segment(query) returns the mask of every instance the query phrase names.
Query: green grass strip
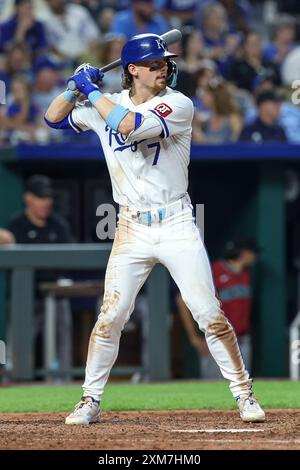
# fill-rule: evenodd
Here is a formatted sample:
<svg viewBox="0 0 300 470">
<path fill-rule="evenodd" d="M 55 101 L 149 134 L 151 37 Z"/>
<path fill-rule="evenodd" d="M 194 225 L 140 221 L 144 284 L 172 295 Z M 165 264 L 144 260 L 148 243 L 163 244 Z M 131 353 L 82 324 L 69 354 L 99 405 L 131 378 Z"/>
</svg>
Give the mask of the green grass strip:
<svg viewBox="0 0 300 470">
<path fill-rule="evenodd" d="M 232 398 L 227 383 L 222 381 L 213 383 L 200 382 L 174 382 L 154 384 L 144 384 L 112 383 L 107 386 L 105 392 L 101 407 L 104 410 L 172 410 L 179 409 L 234 409 L 236 405 Z M 81 397 L 81 388 L 79 383 L 78 385 L 36 385 L 5 387 L 0 388 L 0 413 L 21 412 L 65 412 L 71 410 Z M 280 381 L 269 381 L 255 381 L 254 391 L 262 406 L 266 408 L 300 408 L 300 382 Z"/>
</svg>

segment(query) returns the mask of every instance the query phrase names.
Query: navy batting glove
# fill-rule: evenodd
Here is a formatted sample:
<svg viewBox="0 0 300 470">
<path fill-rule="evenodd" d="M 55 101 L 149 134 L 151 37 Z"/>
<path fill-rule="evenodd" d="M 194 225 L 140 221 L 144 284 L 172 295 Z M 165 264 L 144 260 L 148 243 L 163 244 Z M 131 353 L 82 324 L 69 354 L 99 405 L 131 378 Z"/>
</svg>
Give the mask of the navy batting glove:
<svg viewBox="0 0 300 470">
<path fill-rule="evenodd" d="M 77 67 L 74 73 L 75 74 L 76 74 L 82 71 L 82 70 L 87 72 L 89 75 L 91 79 L 91 81 L 95 83 L 100 82 L 103 80 L 104 74 L 99 68 L 93 66 L 89 63 L 83 63 Z"/>
<path fill-rule="evenodd" d="M 83 70 L 68 79 L 68 83 L 72 81 L 75 82 L 77 89 L 81 92 L 88 97 L 89 93 L 93 92 L 94 91 L 99 91 L 99 89 L 97 85 L 92 82 L 88 72 L 87 72 Z M 70 89 L 72 89 L 71 87 L 70 85 Z"/>
<path fill-rule="evenodd" d="M 103 80 L 104 74 L 99 68 L 89 65 L 88 64 L 85 71 L 89 74 L 92 82 L 97 83 L 95 82 L 100 82 Z"/>
</svg>

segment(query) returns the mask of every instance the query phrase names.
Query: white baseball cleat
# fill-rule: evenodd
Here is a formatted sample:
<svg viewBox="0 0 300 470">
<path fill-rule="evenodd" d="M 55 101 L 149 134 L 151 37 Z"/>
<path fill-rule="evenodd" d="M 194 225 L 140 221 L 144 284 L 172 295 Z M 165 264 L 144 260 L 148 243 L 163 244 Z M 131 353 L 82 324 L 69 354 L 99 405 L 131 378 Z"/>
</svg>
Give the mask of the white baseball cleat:
<svg viewBox="0 0 300 470">
<path fill-rule="evenodd" d="M 99 403 L 91 397 L 82 397 L 80 402 L 76 405 L 74 410 L 71 414 L 67 416 L 65 420 L 65 424 L 72 425 L 86 425 L 97 422 L 100 416 Z"/>
<path fill-rule="evenodd" d="M 265 421 L 265 414 L 255 397 L 251 393 L 247 395 L 242 395 L 236 399 L 239 408 L 240 414 L 241 419 L 245 422 L 261 422 Z"/>
</svg>

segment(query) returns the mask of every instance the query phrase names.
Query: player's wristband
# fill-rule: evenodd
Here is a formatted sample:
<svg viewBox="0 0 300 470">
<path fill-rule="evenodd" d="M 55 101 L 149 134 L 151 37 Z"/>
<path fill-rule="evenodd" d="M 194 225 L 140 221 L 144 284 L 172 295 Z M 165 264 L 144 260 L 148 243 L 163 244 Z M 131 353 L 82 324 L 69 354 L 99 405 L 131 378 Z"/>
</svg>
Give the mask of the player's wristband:
<svg viewBox="0 0 300 470">
<path fill-rule="evenodd" d="M 91 91 L 88 95 L 88 98 L 90 102 L 94 105 L 95 105 L 96 101 L 97 101 L 104 95 L 98 90 L 93 90 L 95 91 Z"/>
<path fill-rule="evenodd" d="M 75 103 L 75 102 L 77 98 L 75 94 L 70 90 L 66 90 L 63 94 L 64 99 L 69 102 L 71 103 Z"/>
<path fill-rule="evenodd" d="M 126 108 L 119 104 L 117 104 L 111 111 L 108 115 L 106 119 L 106 122 L 109 127 L 114 130 L 117 131 L 120 123 L 130 110 Z"/>
</svg>

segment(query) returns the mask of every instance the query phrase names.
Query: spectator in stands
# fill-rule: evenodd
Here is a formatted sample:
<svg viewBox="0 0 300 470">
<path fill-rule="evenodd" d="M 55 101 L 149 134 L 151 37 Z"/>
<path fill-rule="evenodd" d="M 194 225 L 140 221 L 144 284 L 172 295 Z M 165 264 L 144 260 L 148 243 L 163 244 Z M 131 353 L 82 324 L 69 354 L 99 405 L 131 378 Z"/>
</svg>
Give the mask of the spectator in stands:
<svg viewBox="0 0 300 470">
<path fill-rule="evenodd" d="M 30 60 L 30 56 L 28 50 L 25 45 L 21 44 L 11 44 L 7 49 L 4 61 L 0 69 L 0 79 L 5 83 L 6 87 L 6 93 L 9 94 L 10 93 L 11 85 L 12 80 L 17 76 L 22 76 L 29 79 L 31 76 L 30 69 L 31 65 Z"/>
<path fill-rule="evenodd" d="M 65 85 L 63 77 L 61 76 L 59 64 L 46 56 L 41 56 L 36 61 L 33 68 L 34 74 L 34 80 L 32 92 L 32 96 L 33 104 L 37 107 L 39 115 L 40 123 L 41 128 L 44 130 L 44 141 L 45 143 L 50 140 L 61 140 L 63 136 L 58 136 L 54 129 L 49 128 L 45 123 L 43 117 L 51 102 L 56 96 L 64 91 Z"/>
<path fill-rule="evenodd" d="M 24 211 L 12 218 L 8 225 L 8 229 L 5 234 L 5 238 L 0 234 L 0 243 L 6 244 L 9 238 L 9 243 L 14 242 L 18 244 L 42 244 L 71 243 L 73 239 L 68 222 L 61 216 L 53 212 L 54 192 L 52 182 L 47 176 L 41 175 L 33 175 L 25 182 L 24 199 Z M 59 317 L 57 336 L 58 334 L 58 356 L 60 364 L 63 368 L 69 369 L 71 365 L 71 345 L 72 321 L 69 303 L 64 299 L 60 299 L 55 302 Z M 46 270 L 36 272 L 36 297 L 39 301 L 37 304 L 37 315 L 35 325 L 37 338 L 43 327 L 43 306 L 39 304 L 42 299 L 38 288 L 42 282 L 55 282 L 60 276 L 61 278 L 63 273 Z M 40 363 L 41 350 L 35 359 Z"/>
<path fill-rule="evenodd" d="M 106 2 L 102 0 L 100 3 L 98 0 L 73 0 L 73 2 L 72 3 L 80 5 L 87 9 L 91 15 L 92 16 L 95 18 L 99 12 L 103 7 L 103 4 L 108 3 L 112 3 L 110 2 Z"/>
<path fill-rule="evenodd" d="M 194 104 L 196 111 L 200 113 L 204 113 L 204 116 L 209 116 L 209 109 L 205 105 L 203 101 L 204 91 L 208 86 L 211 81 L 219 75 L 217 67 L 214 61 L 207 59 L 203 59 L 198 65 L 198 69 L 194 71 L 193 77 L 193 81 L 195 85 L 195 92 L 191 98 Z"/>
<path fill-rule="evenodd" d="M 188 96 L 193 96 L 195 93 L 195 83 L 193 77 L 193 73 L 200 67 L 200 63 L 202 59 L 204 50 L 203 40 L 201 32 L 191 27 L 185 27 L 182 32 L 182 41 L 170 46 L 169 49 L 174 53 L 178 55 L 178 57 L 176 61 L 178 69 L 178 75 L 176 89 Z"/>
<path fill-rule="evenodd" d="M 218 144 L 236 141 L 241 131 L 242 125 L 242 119 L 238 107 L 233 98 L 225 81 L 220 77 L 214 77 L 206 87 L 202 89 L 202 100 L 204 105 L 209 112 L 207 120 L 203 120 L 203 115 L 196 112 L 193 124 L 193 141 L 196 143 L 203 143 Z"/>
<path fill-rule="evenodd" d="M 28 81 L 22 78 L 14 78 L 11 85 L 12 99 L 11 103 L 7 106 L 6 111 L 1 110 L 1 120 L 2 128 L 6 130 L 8 139 L 13 145 L 21 141 L 32 142 L 36 141 L 38 134 L 37 125 L 39 116 L 37 107 L 33 103 L 31 95 L 31 87 Z"/>
<path fill-rule="evenodd" d="M 252 91 L 251 93 L 243 89 L 238 89 L 233 83 L 232 85 L 236 88 L 235 95 L 241 104 L 245 124 L 252 123 L 258 114 L 258 110 L 256 104 L 256 97 L 263 92 L 271 90 L 276 89 L 275 82 L 276 81 L 274 73 L 271 69 L 263 69 L 255 78 L 252 85 Z"/>
<path fill-rule="evenodd" d="M 261 92 L 256 98 L 256 102 L 258 110 L 258 116 L 253 123 L 245 125 L 239 138 L 240 141 L 258 143 L 270 141 L 280 141 L 285 142 L 287 139 L 284 129 L 278 122 L 280 116 L 280 112 L 282 99 L 274 90 Z"/>
<path fill-rule="evenodd" d="M 258 32 L 252 31 L 246 35 L 241 53 L 241 57 L 237 57 L 231 62 L 226 75 L 228 80 L 233 81 L 239 89 L 240 88 L 245 89 L 251 92 L 252 90 L 253 83 L 257 75 L 261 74 L 264 70 L 269 69 L 273 71 L 275 78 L 276 84 L 280 84 L 280 76 L 278 67 L 271 62 L 263 58 L 262 45 L 262 40 L 261 36 Z"/>
<path fill-rule="evenodd" d="M 273 89 L 276 87 L 276 77 L 272 69 L 263 69 L 260 74 L 256 75 L 252 85 L 252 93 L 254 97 L 258 96 L 261 93 L 268 90 Z"/>
<path fill-rule="evenodd" d="M 203 15 L 208 5 L 222 5 L 226 11 L 228 24 L 228 28 L 229 32 L 233 33 L 240 32 L 246 34 L 249 30 L 253 28 L 254 24 L 254 20 L 253 9 L 251 3 L 247 0 L 200 0 L 198 3 L 198 13 L 197 22 L 199 27 L 203 22 Z"/>
<path fill-rule="evenodd" d="M 173 28 L 180 28 L 185 25 L 194 25 L 195 21 L 195 16 L 197 9 L 197 0 L 184 0 L 186 1 L 178 0 L 164 0 L 161 2 L 160 9 L 161 13 L 163 14 Z"/>
<path fill-rule="evenodd" d="M 241 40 L 240 34 L 236 33 L 230 33 L 227 14 L 225 8 L 220 3 L 214 2 L 216 3 L 209 4 L 203 9 L 202 24 L 205 49 L 205 56 L 210 59 L 215 60 L 219 67 L 221 73 L 225 74 L 228 62 L 237 50 Z"/>
<path fill-rule="evenodd" d="M 60 58 L 71 61 L 78 59 L 87 54 L 95 48 L 100 47 L 100 34 L 95 22 L 87 9 L 80 5 L 76 5 L 71 2 L 66 4 L 65 0 L 47 0 L 50 10 L 44 13 L 41 17 L 45 24 L 48 41 L 51 48 Z"/>
<path fill-rule="evenodd" d="M 99 11 L 109 7 L 110 8 L 114 9 L 116 11 L 129 8 L 129 4 L 130 0 L 100 0 L 102 1 L 96 0 L 73 0 L 73 3 L 79 4 L 83 6 L 88 9 L 91 14 L 91 15 L 95 17 L 98 12 L 99 14 Z"/>
<path fill-rule="evenodd" d="M 67 221 L 60 216 L 52 212 L 54 191 L 52 183 L 50 179 L 43 175 L 34 175 L 27 180 L 25 186 L 24 197 L 25 211 L 14 217 L 10 222 L 8 226 L 8 230 L 13 236 L 16 242 L 24 244 L 31 243 L 68 243 L 72 242 L 71 232 Z"/>
<path fill-rule="evenodd" d="M 282 64 L 281 71 L 281 75 L 283 83 L 288 87 L 292 85 L 294 81 L 299 80 L 300 74 L 300 44 L 292 50 L 292 51 L 288 53 L 284 60 Z"/>
<path fill-rule="evenodd" d="M 253 16 L 253 12 L 251 4 L 248 0 L 218 0 L 224 7 L 227 13 L 229 25 L 229 30 L 232 32 L 239 31 L 243 33 L 248 33 L 253 25 L 254 23 Z"/>
<path fill-rule="evenodd" d="M 119 12 L 116 14 L 112 25 L 111 32 L 122 34 L 128 39 L 134 35 L 144 33 L 153 33 L 161 35 L 170 29 L 168 22 L 163 17 L 163 16 L 155 12 L 154 0 L 131 0 L 131 9 Z"/>
<path fill-rule="evenodd" d="M 114 9 L 108 7 L 102 9 L 97 16 L 97 24 L 100 31 L 102 35 L 108 34 L 111 30 L 114 18 L 116 13 Z"/>
<path fill-rule="evenodd" d="M 292 103 L 290 99 L 286 99 L 282 101 L 280 108 L 280 112 L 278 120 L 278 124 L 283 127 L 288 141 L 292 143 L 300 144 L 300 135 L 299 131 L 300 127 L 300 111 L 299 107 Z M 269 74 L 263 74 L 256 77 L 253 87 L 253 97 L 254 99 L 248 107 L 245 113 L 245 124 L 251 124 L 257 117 L 258 111 L 255 105 L 255 98 L 261 93 L 265 91 L 276 91 L 276 88 L 274 84 L 273 76 Z"/>
<path fill-rule="evenodd" d="M 15 0 L 15 15 L 0 25 L 0 52 L 3 52 L 9 44 L 14 43 L 26 44 L 33 54 L 36 55 L 41 52 L 46 50 L 48 46 L 44 27 L 43 23 L 35 19 L 31 0 Z"/>
<path fill-rule="evenodd" d="M 73 3 L 78 4 L 82 6 L 88 10 L 90 14 L 95 20 L 102 36 L 110 32 L 113 19 L 117 11 L 130 8 L 129 4 L 130 0 L 73 0 Z"/>
<path fill-rule="evenodd" d="M 121 57 L 121 53 L 123 46 L 125 42 L 125 37 L 122 35 L 110 34 L 106 36 L 104 44 L 102 46 L 102 51 L 101 56 L 99 61 L 100 67 L 104 65 L 114 61 Z M 105 74 L 106 79 L 101 84 L 101 91 L 106 93 L 113 93 L 120 92 L 122 88 L 120 77 L 120 70 L 117 68 L 110 71 Z"/>
<path fill-rule="evenodd" d="M 288 15 L 281 15 L 279 19 L 274 27 L 273 38 L 273 42 L 265 46 L 263 53 L 265 59 L 269 61 L 273 62 L 277 64 L 281 64 L 289 52 L 290 52 L 295 48 L 296 44 L 296 20 L 292 17 Z"/>
<path fill-rule="evenodd" d="M 60 73 L 60 67 L 58 63 L 46 56 L 40 56 L 35 63 L 33 68 L 34 74 L 33 97 L 33 101 L 38 108 L 41 115 L 44 115 L 49 105 L 53 98 L 63 91 L 65 87 L 65 82 Z"/>
<path fill-rule="evenodd" d="M 199 68 L 199 62 L 203 59 L 204 55 L 204 45 L 202 33 L 198 30 L 194 28 L 190 27 L 185 27 L 183 31 L 182 41 L 181 45 L 182 47 L 182 51 L 181 60 L 183 61 L 186 71 L 192 73 Z"/>
<path fill-rule="evenodd" d="M 299 4 L 298 0 L 277 0 L 276 2 L 279 12 L 288 12 L 292 14 L 298 14 L 299 12 Z"/>
<path fill-rule="evenodd" d="M 226 316 L 235 329 L 241 352 L 247 369 L 251 371 L 251 314 L 252 294 L 250 274 L 250 269 L 256 261 L 259 252 L 259 248 L 255 240 L 250 238 L 232 241 L 227 244 L 223 259 L 215 261 L 212 265 L 212 270 L 214 282 L 218 296 L 222 304 L 222 308 Z M 223 378 L 216 367 L 214 365 L 214 361 L 209 352 L 204 338 L 201 334 L 188 309 L 184 303 L 180 294 L 178 294 L 176 300 L 179 313 L 189 339 L 199 354 L 200 358 L 201 372 L 201 377 L 206 379 Z"/>
<path fill-rule="evenodd" d="M 14 0 L 0 0 L 0 23 L 6 20 L 10 16 L 12 12 L 11 13 L 12 8 L 12 4 Z"/>
</svg>

